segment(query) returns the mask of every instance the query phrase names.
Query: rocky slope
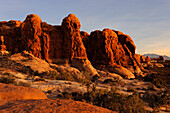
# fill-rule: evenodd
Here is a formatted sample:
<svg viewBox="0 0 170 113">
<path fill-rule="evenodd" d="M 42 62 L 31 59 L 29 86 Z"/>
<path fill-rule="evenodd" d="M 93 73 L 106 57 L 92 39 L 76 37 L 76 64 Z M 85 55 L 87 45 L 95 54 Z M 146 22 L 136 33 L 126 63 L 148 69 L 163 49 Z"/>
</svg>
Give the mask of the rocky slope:
<svg viewBox="0 0 170 113">
<path fill-rule="evenodd" d="M 43 22 L 39 16 L 34 14 L 29 14 L 23 22 L 19 21 L 12 20 L 8 22 L 4 21 L 0 21 L 0 36 L 3 36 L 5 41 L 4 45 L 6 46 L 7 50 L 11 52 L 12 54 L 20 52 L 26 50 L 31 53 L 38 58 L 45 59 L 46 61 L 58 64 L 66 64 L 71 65 L 81 70 L 86 70 L 91 71 L 91 75 L 98 75 L 97 71 L 93 67 L 93 66 L 98 69 L 102 70 L 106 70 L 111 72 L 115 72 L 127 78 L 135 78 L 135 74 L 137 76 L 142 75 L 141 69 L 143 68 L 138 61 L 134 58 L 136 46 L 130 36 L 122 33 L 122 32 L 109 29 L 105 29 L 102 31 L 94 31 L 89 34 L 85 32 L 80 32 L 81 25 L 79 20 L 73 13 L 64 18 L 61 25 L 57 25 L 53 26 Z M 124 71 L 123 74 L 118 70 Z"/>
<path fill-rule="evenodd" d="M 86 74 L 82 71 L 68 65 L 61 65 L 49 63 L 42 59 L 38 58 L 26 51 L 23 52 L 12 55 L 4 56 L 6 55 L 0 56 L 0 82 L 4 82 L 11 83 L 18 85 L 22 85 L 32 87 L 40 90 L 44 92 L 48 98 L 52 99 L 61 98 L 68 98 L 72 95 L 72 98 L 82 96 L 86 94 L 89 86 L 92 87 L 95 85 L 95 89 L 101 91 L 109 91 L 113 88 L 117 89 L 117 93 L 122 93 L 125 95 L 131 95 L 135 92 L 139 93 L 140 97 L 142 98 L 147 95 L 148 91 L 154 94 L 161 91 L 165 91 L 165 88 L 158 88 L 151 83 L 142 81 L 137 79 L 131 80 L 123 79 L 120 75 L 113 73 L 97 70 L 97 71 L 100 76 L 91 77 L 91 75 Z M 9 97 L 10 99 L 12 98 L 16 99 L 16 98 L 33 99 L 38 97 L 33 95 L 38 93 L 43 94 L 37 90 L 22 87 L 18 87 L 11 85 L 1 85 L 0 97 L 4 99 Z M 38 109 L 45 110 L 32 102 L 38 103 L 41 102 L 43 106 L 45 102 L 54 103 L 58 104 L 58 99 L 56 100 L 40 100 L 34 101 L 30 100 L 26 101 L 7 101 L 13 105 L 9 106 L 3 102 L 8 102 L 6 101 L 0 101 L 0 109 L 4 112 L 10 112 L 13 110 L 13 106 L 16 106 L 16 110 L 18 113 L 19 107 L 18 105 L 21 105 L 23 109 L 27 109 L 25 107 L 32 105 L 31 110 L 36 110 Z M 49 109 L 47 110 L 57 110 L 59 106 L 52 106 L 48 105 L 44 107 Z M 63 107 L 66 107 L 62 100 L 61 101 Z M 13 98 L 12 95 L 16 95 Z M 75 109 L 79 111 L 80 109 Z M 92 108 L 86 109 L 88 110 Z M 23 103 L 26 102 L 26 104 Z"/>
</svg>

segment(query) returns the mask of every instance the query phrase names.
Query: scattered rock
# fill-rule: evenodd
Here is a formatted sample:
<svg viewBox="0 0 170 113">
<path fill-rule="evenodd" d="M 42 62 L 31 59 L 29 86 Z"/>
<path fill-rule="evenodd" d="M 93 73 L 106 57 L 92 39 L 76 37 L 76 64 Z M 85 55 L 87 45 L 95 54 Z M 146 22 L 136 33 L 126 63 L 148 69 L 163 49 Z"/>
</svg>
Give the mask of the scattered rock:
<svg viewBox="0 0 170 113">
<path fill-rule="evenodd" d="M 136 78 L 135 77 L 135 76 L 132 72 L 125 68 L 121 66 L 116 66 L 112 67 L 114 66 L 109 66 L 108 68 L 110 72 L 116 73 L 120 75 L 125 78 L 130 79 Z"/>
</svg>

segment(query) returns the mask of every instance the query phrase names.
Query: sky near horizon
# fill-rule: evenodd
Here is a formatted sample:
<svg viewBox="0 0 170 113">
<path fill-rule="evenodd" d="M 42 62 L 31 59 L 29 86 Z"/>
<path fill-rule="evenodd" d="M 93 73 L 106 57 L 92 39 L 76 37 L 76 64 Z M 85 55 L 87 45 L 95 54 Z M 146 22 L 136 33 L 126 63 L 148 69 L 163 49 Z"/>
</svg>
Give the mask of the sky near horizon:
<svg viewBox="0 0 170 113">
<path fill-rule="evenodd" d="M 149 53 L 153 53 L 162 55 L 166 55 L 170 56 L 170 0 L 0 0 L 0 21 L 19 20 L 24 21 L 28 14 L 36 14 L 40 16 L 42 20 L 49 24 L 56 25 L 60 25 L 64 17 L 71 13 L 75 14 L 79 19 L 81 23 L 81 30 L 85 31 L 89 33 L 95 30 L 103 30 L 104 28 L 108 28 L 112 29 L 119 30 L 131 36 L 134 41 L 137 48 L 136 53 L 142 54 Z"/>
</svg>

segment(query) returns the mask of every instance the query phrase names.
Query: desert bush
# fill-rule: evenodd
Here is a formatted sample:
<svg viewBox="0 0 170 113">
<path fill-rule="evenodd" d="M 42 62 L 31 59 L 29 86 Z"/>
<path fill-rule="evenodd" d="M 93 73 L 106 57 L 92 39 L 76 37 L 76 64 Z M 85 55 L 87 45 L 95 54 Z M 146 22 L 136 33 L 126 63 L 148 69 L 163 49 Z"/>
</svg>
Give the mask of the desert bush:
<svg viewBox="0 0 170 113">
<path fill-rule="evenodd" d="M 148 76 L 144 77 L 144 81 L 147 81 L 153 83 L 156 87 L 160 88 L 161 87 L 165 87 L 166 85 L 166 81 L 162 79 L 157 77 L 156 75 L 152 74 L 150 75 L 146 75 Z"/>
<path fill-rule="evenodd" d="M 6 77 L 13 78 L 14 76 L 14 75 L 8 72 L 6 72 L 2 74 L 6 76 Z"/>
<path fill-rule="evenodd" d="M 164 87 L 166 85 L 166 81 L 160 78 L 153 78 L 152 83 L 159 88 L 162 87 Z"/>
<path fill-rule="evenodd" d="M 25 82 L 20 81 L 15 85 L 21 86 L 28 87 L 32 86 L 30 84 Z"/>
<path fill-rule="evenodd" d="M 93 85 L 92 90 L 86 91 L 88 92 L 84 94 L 84 99 L 85 97 L 86 102 L 91 103 L 98 106 L 104 107 L 111 110 L 120 112 L 121 113 L 144 113 L 146 112 L 144 108 L 143 109 L 144 105 L 144 102 L 140 99 L 138 94 L 134 94 L 130 96 L 128 96 L 121 94 L 117 93 L 115 89 L 111 89 L 111 91 L 103 90 L 105 91 L 101 91 L 97 90 Z"/>
<path fill-rule="evenodd" d="M 153 84 L 152 84 L 148 86 L 148 90 L 156 90 L 156 86 Z"/>
<path fill-rule="evenodd" d="M 138 94 L 136 92 L 132 95 L 129 96 L 122 94 L 117 93 L 117 88 L 116 90 L 113 86 L 110 91 L 106 89 L 96 89 L 96 86 L 94 85 L 88 85 L 87 88 L 87 92 L 83 94 L 83 93 L 79 92 L 81 93 L 76 92 L 70 93 L 65 92 L 62 94 L 62 98 L 69 99 L 73 99 L 77 101 L 84 101 L 91 104 L 102 107 L 115 111 L 119 112 L 120 113 L 146 113 L 146 110 L 144 108 L 144 102 L 140 99 Z"/>
<path fill-rule="evenodd" d="M 6 76 L 8 77 L 0 77 L 0 83 L 11 84 L 17 85 L 20 86 L 30 87 L 30 84 L 29 83 L 21 82 L 23 81 L 16 82 L 14 77 L 10 77 Z"/>
<path fill-rule="evenodd" d="M 100 78 L 97 74 L 93 76 L 91 81 L 94 82 L 98 79 Z"/>
<path fill-rule="evenodd" d="M 20 67 L 17 71 L 27 74 L 29 74 L 33 76 L 34 75 L 34 71 L 32 70 L 30 66 L 24 66 L 20 65 Z"/>
<path fill-rule="evenodd" d="M 4 83 L 8 84 L 13 83 L 11 84 L 16 84 L 16 82 L 14 78 L 10 77 L 1 77 L 0 79 L 0 83 Z"/>
<path fill-rule="evenodd" d="M 127 90 L 127 92 L 136 92 L 136 90 L 132 87 L 128 87 Z"/>
<path fill-rule="evenodd" d="M 58 79 L 59 74 L 55 71 L 48 71 L 50 72 L 46 72 L 46 73 L 49 78 L 50 79 L 54 80 Z"/>
<path fill-rule="evenodd" d="M 59 79 L 63 80 L 74 81 L 75 81 L 74 77 L 72 76 L 75 76 L 71 73 L 65 72 L 61 72 L 60 75 L 62 76 L 59 76 Z"/>
<path fill-rule="evenodd" d="M 74 81 L 73 75 L 70 73 L 66 72 L 62 72 L 58 73 L 57 71 L 50 71 L 47 73 L 47 77 L 48 75 L 50 79 L 55 80 L 63 80 Z"/>
<path fill-rule="evenodd" d="M 162 91 L 161 91 L 155 94 L 150 92 L 149 91 L 144 94 L 144 97 L 145 99 L 154 110 L 155 111 L 159 111 L 159 108 L 164 105 L 169 104 L 170 104 L 170 98 L 169 93 L 170 95 L 170 90 L 166 89 L 168 90 Z"/>
<path fill-rule="evenodd" d="M 78 82 L 83 84 L 84 85 L 88 86 L 88 85 L 92 84 L 92 80 L 91 82 L 90 78 L 86 77 L 88 76 L 82 75 L 82 78 L 80 78 L 79 77 Z"/>
</svg>

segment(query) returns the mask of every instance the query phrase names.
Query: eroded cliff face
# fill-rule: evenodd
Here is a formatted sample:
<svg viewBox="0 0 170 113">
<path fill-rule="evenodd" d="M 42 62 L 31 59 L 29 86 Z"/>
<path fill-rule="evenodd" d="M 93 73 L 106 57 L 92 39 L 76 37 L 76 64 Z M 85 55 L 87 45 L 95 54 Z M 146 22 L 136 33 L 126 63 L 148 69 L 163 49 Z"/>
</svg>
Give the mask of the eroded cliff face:
<svg viewBox="0 0 170 113">
<path fill-rule="evenodd" d="M 88 57 L 94 67 L 100 70 L 104 70 L 117 73 L 125 77 L 134 77 L 134 75 L 138 76 L 141 75 L 143 76 L 141 69 L 143 70 L 143 68 L 136 56 L 135 51 L 136 47 L 133 41 L 129 35 L 124 34 L 120 31 L 113 30 L 109 29 L 104 29 L 103 31 L 97 30 L 90 33 L 90 36 L 89 34 L 85 32 L 81 32 L 81 37 L 82 35 L 83 42 L 86 48 L 87 54 Z M 126 76 L 127 75 L 128 75 L 130 76 Z"/>
<path fill-rule="evenodd" d="M 42 32 L 41 27 L 41 23 L 42 23 L 41 19 L 38 15 L 32 14 L 30 15 L 28 15 L 23 23 L 22 22 L 21 29 L 21 36 L 23 48 L 24 49 L 31 53 L 35 56 L 39 58 L 42 58 L 41 51 L 41 34 Z"/>
<path fill-rule="evenodd" d="M 38 15 L 34 14 L 29 14 L 24 21 L 24 22 L 12 20 L 8 22 L 4 21 L 0 22 L 0 36 L 4 36 L 6 46 L 8 51 L 10 51 L 12 54 L 26 50 L 33 54 L 35 56 L 39 58 L 44 59 L 49 62 L 58 63 L 68 63 L 78 68 L 83 65 L 85 67 L 90 67 L 91 70 L 94 70 L 88 65 L 93 65 L 99 69 L 103 69 L 100 67 L 106 67 L 110 66 L 115 67 L 120 67 L 122 66 L 131 70 L 131 72 L 135 73 L 135 71 L 140 71 L 139 66 L 140 68 L 140 63 L 135 57 L 135 51 L 136 47 L 133 41 L 130 36 L 122 33 L 122 32 L 109 29 L 105 29 L 102 31 L 98 30 L 94 31 L 89 34 L 80 30 L 81 26 L 79 19 L 73 14 L 69 14 L 68 16 L 63 19 L 62 24 L 57 26 L 53 26 L 41 21 L 41 19 Z"/>
<path fill-rule="evenodd" d="M 89 59 L 92 63 L 94 65 L 118 65 L 126 67 L 133 66 L 137 66 L 138 60 L 137 62 L 134 58 L 135 52 L 136 47 L 133 41 L 130 36 L 127 35 L 122 33 L 122 32 L 109 29 L 105 29 L 102 31 L 97 30 L 90 33 L 92 34 L 88 35 L 86 34 L 88 33 L 82 32 L 81 33 L 85 47 L 87 48 L 87 54 Z"/>
</svg>

